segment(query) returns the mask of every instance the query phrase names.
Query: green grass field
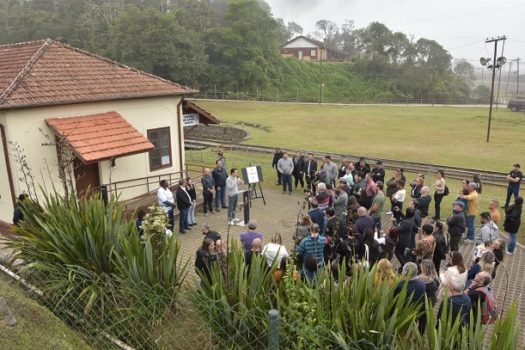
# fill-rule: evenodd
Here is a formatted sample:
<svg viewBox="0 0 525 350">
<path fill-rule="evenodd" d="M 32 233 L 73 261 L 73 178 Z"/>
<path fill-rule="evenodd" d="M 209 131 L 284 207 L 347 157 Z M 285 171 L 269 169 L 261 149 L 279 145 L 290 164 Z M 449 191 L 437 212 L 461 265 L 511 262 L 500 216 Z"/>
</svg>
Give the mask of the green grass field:
<svg viewBox="0 0 525 350">
<path fill-rule="evenodd" d="M 224 123 L 231 124 L 242 122 L 259 124 L 270 128 L 269 132 L 258 128 L 244 127 L 252 136 L 246 143 L 259 145 L 298 148 L 389 159 L 401 160 L 503 172 L 509 172 L 515 162 L 525 163 L 525 114 L 512 112 L 503 106 L 493 113 L 490 143 L 486 143 L 486 136 L 488 117 L 488 108 L 429 106 L 344 106 L 305 104 L 244 102 L 198 101 L 198 104 L 214 114 Z"/>
<path fill-rule="evenodd" d="M 264 181 L 263 188 L 268 189 L 281 190 L 280 186 L 275 186 L 276 178 L 275 170 L 271 168 L 272 155 L 268 154 L 252 152 L 234 151 L 225 150 L 225 154 L 227 161 L 228 167 L 242 168 L 252 164 L 257 164 L 262 165 Z M 191 164 L 206 165 L 212 168 L 216 158 L 215 150 L 211 149 L 196 151 L 186 151 L 186 163 Z M 483 185 L 483 192 L 480 196 L 480 210 L 485 212 L 491 199 L 498 199 L 502 204 L 505 198 L 506 188 L 499 186 Z M 452 179 L 448 179 L 447 184 L 450 190 L 450 195 L 444 198 L 441 207 L 442 215 L 442 219 L 446 219 L 451 213 L 452 204 L 460 190 L 462 185 L 459 180 Z M 518 235 L 518 239 L 521 243 L 525 243 L 525 225 L 522 225 Z M 425 174 L 427 185 L 435 182 L 435 174 L 429 172 Z M 406 173 L 407 180 L 409 181 L 415 178 L 416 174 L 410 173 Z M 431 202 L 430 211 L 430 216 L 434 216 L 434 206 Z M 294 192 L 298 195 L 302 194 L 302 188 L 297 188 Z M 387 170 L 386 175 L 386 179 L 392 175 L 392 171 Z M 502 223 L 499 224 L 500 230 L 503 232 Z M 475 223 L 479 224 L 479 218 L 477 218 Z M 502 218 L 504 217 L 502 211 Z M 189 167 L 196 169 L 195 167 Z"/>
</svg>

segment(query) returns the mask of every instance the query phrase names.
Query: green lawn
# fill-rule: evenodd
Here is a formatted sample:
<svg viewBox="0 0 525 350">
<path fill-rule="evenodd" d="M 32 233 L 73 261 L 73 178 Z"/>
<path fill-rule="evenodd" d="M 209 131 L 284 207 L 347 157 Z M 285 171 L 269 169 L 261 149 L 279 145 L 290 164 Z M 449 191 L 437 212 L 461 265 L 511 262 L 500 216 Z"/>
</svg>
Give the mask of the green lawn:
<svg viewBox="0 0 525 350">
<path fill-rule="evenodd" d="M 272 155 L 268 154 L 254 152 L 232 151 L 225 150 L 225 155 L 227 162 L 229 168 L 235 167 L 239 169 L 247 166 L 251 164 L 257 164 L 262 165 L 264 178 L 263 187 L 267 189 L 272 189 L 279 190 L 282 188 L 275 186 L 276 178 L 275 172 L 271 167 Z M 480 196 L 480 210 L 486 212 L 490 199 L 498 199 L 502 205 L 506 194 L 506 187 L 483 185 L 483 192 Z M 186 151 L 186 162 L 190 164 L 203 164 L 212 167 L 216 159 L 216 154 L 214 150 L 210 149 L 196 151 Z M 444 198 L 441 207 L 442 215 L 442 219 L 446 219 L 451 213 L 453 200 L 454 201 L 462 186 L 460 180 L 448 179 L 447 184 L 450 190 L 450 195 Z M 525 225 L 521 225 L 518 238 L 521 243 L 525 243 Z M 435 182 L 435 174 L 429 172 L 425 174 L 427 185 Z M 406 172 L 407 182 L 415 178 L 415 174 Z M 430 216 L 434 216 L 434 206 L 431 202 L 430 211 Z M 388 169 L 386 173 L 386 178 L 389 178 L 393 173 Z M 299 188 L 295 190 L 296 194 L 301 194 L 302 190 Z M 502 222 L 498 225 L 503 232 Z M 476 218 L 476 224 L 479 224 L 479 218 Z M 504 216 L 504 212 L 501 212 L 503 221 Z M 386 205 L 384 210 L 388 210 Z"/>
<path fill-rule="evenodd" d="M 242 102 L 200 101 L 197 103 L 215 115 L 223 122 L 231 124 L 245 122 L 269 127 L 271 131 L 246 126 L 252 137 L 246 143 L 260 145 L 296 148 L 312 150 L 427 163 L 494 171 L 508 172 L 515 162 L 525 163 L 525 114 L 512 112 L 503 107 L 493 113 L 491 136 L 490 143 L 486 143 L 488 108 L 449 107 L 439 106 L 430 107 L 416 106 L 342 106 L 306 104 Z"/>
<path fill-rule="evenodd" d="M 0 349 L 19 350 L 37 349 L 42 350 L 76 350 L 91 349 L 85 342 L 81 336 L 70 329 L 59 319 L 48 310 L 31 299 L 25 296 L 23 290 L 0 271 L 0 296 L 6 299 L 8 304 L 15 316 L 17 323 L 13 328 L 6 325 L 0 320 Z"/>
</svg>

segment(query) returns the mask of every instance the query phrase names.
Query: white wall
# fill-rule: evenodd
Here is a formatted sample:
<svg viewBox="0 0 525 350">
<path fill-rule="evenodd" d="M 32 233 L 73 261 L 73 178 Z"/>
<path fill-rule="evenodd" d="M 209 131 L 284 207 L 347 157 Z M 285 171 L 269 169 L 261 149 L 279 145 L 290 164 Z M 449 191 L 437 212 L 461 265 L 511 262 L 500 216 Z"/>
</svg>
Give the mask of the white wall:
<svg viewBox="0 0 525 350">
<path fill-rule="evenodd" d="M 4 154 L 3 144 L 0 139 L 0 220 L 7 222 L 11 222 L 14 208 L 9 184 L 8 175 L 6 164 L 6 160 Z M 5 112 L 0 111 L 0 122 L 5 128 Z M 8 149 L 9 149 L 9 145 L 6 145 Z"/>
<path fill-rule="evenodd" d="M 116 101 L 45 107 L 7 111 L 5 118 L 5 123 L 8 140 L 17 142 L 23 149 L 38 189 L 41 184 L 50 190 L 53 183 L 58 190 L 62 187 L 58 176 L 58 166 L 55 146 L 41 146 L 47 141 L 44 134 L 54 137 L 53 133 L 47 126 L 44 119 L 77 116 L 116 111 L 146 137 L 148 129 L 170 126 L 171 136 L 172 158 L 172 167 L 150 172 L 148 152 L 116 159 L 115 165 L 112 169 L 109 161 L 103 161 L 99 163 L 100 180 L 101 184 L 131 179 L 164 174 L 180 171 L 184 163 L 184 149 L 182 149 L 182 165 L 179 160 L 179 150 L 184 147 L 183 140 L 179 141 L 179 126 L 177 118 L 177 107 L 181 99 L 180 97 L 161 97 L 156 98 Z M 26 190 L 25 184 L 17 180 L 22 175 L 15 161 L 14 155 L 10 154 L 10 161 L 15 184 L 16 194 Z M 125 199 L 143 193 L 145 189 L 137 187 L 123 192 L 121 199 Z M 5 220 L 4 209 L 0 217 L 6 221 L 10 222 L 12 218 Z M 5 167 L 0 164 L 0 171 Z"/>
</svg>

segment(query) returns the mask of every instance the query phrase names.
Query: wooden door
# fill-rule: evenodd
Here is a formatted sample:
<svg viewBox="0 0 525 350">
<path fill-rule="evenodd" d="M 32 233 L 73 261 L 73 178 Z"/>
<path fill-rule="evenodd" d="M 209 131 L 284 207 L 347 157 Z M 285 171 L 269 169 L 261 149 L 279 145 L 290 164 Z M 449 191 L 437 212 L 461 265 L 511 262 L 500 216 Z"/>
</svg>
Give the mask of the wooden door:
<svg viewBox="0 0 525 350">
<path fill-rule="evenodd" d="M 96 193 L 98 192 L 100 184 L 99 171 L 99 166 L 97 162 L 88 164 L 84 164 L 80 161 L 77 158 L 74 163 L 74 171 L 76 186 L 77 196 L 82 199 L 86 194 L 86 192 L 89 188 Z"/>
</svg>

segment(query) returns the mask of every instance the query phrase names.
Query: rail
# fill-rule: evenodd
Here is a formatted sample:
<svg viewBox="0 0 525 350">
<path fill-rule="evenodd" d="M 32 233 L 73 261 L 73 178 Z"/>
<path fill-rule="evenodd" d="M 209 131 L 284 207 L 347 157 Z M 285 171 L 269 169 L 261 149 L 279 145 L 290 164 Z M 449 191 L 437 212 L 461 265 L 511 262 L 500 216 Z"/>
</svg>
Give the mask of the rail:
<svg viewBox="0 0 525 350">
<path fill-rule="evenodd" d="M 506 173 L 478 170 L 480 169 L 460 168 L 433 164 L 394 160 L 390 159 L 371 157 L 364 157 L 369 161 L 374 161 L 381 160 L 385 168 L 393 169 L 394 168 L 402 168 L 410 172 L 434 172 L 441 168 L 446 173 L 447 177 L 457 179 L 470 179 L 473 174 L 479 174 L 484 183 L 499 186 L 507 186 Z M 216 142 L 194 138 L 189 139 L 185 138 L 185 144 L 189 146 L 193 146 L 220 147 L 225 149 L 273 154 L 275 150 L 275 146 L 271 147 L 258 145 L 246 145 Z M 341 154 L 328 152 L 308 151 L 313 153 L 314 156 L 321 157 L 326 154 L 330 154 L 334 160 L 349 159 L 358 159 L 362 156 L 347 154 Z M 307 152 L 304 150 L 289 148 L 281 148 L 291 152 Z"/>
</svg>

